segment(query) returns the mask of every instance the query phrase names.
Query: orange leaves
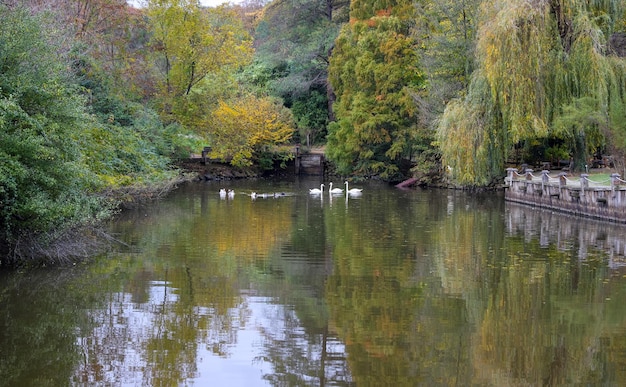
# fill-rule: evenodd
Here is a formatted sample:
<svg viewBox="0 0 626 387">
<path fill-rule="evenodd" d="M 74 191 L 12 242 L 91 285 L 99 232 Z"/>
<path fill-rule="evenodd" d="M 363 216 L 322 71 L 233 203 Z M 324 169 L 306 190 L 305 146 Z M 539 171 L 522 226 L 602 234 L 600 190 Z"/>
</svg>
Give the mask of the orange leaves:
<svg viewBox="0 0 626 387">
<path fill-rule="evenodd" d="M 391 7 L 390 7 L 386 9 L 383 9 L 376 11 L 376 16 L 379 17 L 387 17 L 391 15 Z"/>
<path fill-rule="evenodd" d="M 374 12 L 375 16 L 365 20 L 363 20 L 353 17 L 350 18 L 349 23 L 351 25 L 361 22 L 365 23 L 368 27 L 372 28 L 378 26 L 378 19 L 383 18 L 390 17 L 392 13 L 392 8 L 390 7 L 385 9 L 381 9 Z"/>
</svg>

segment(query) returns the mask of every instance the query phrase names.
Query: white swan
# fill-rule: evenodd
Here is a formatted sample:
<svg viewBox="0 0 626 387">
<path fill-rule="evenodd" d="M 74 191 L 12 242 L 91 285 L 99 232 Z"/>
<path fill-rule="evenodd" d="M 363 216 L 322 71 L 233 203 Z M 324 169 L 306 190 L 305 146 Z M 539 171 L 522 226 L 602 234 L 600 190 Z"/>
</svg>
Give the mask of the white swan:
<svg viewBox="0 0 626 387">
<path fill-rule="evenodd" d="M 353 195 L 362 193 L 363 189 L 359 188 L 355 188 L 349 189 L 348 182 L 349 181 L 345 181 L 346 192 L 347 194 L 351 194 Z"/>
<path fill-rule="evenodd" d="M 252 192 L 251 195 L 250 195 L 253 200 L 257 198 L 257 194 L 256 192 Z"/>
<path fill-rule="evenodd" d="M 329 191 L 330 194 L 339 194 L 343 193 L 343 189 L 339 188 L 333 188 L 333 184 L 334 183 L 330 182 Z"/>
<path fill-rule="evenodd" d="M 228 194 L 228 198 L 234 198 L 235 192 L 236 191 L 232 190 L 229 189 L 227 193 Z"/>
<path fill-rule="evenodd" d="M 319 194 L 323 193 L 324 184 L 321 184 L 319 189 L 315 188 L 313 189 L 309 189 L 309 193 L 312 194 Z"/>
</svg>

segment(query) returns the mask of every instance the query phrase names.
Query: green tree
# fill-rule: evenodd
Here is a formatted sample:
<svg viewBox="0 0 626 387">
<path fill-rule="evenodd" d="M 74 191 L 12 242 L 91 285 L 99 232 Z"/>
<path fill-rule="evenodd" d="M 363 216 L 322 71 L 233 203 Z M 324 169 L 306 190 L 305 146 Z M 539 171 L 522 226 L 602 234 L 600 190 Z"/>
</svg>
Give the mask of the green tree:
<svg viewBox="0 0 626 387">
<path fill-rule="evenodd" d="M 301 139 L 309 144 L 323 142 L 326 136 L 326 127 L 332 116 L 330 106 L 334 98 L 333 91 L 328 82 L 328 72 L 329 58 L 341 25 L 348 21 L 349 0 L 301 0 L 293 1 L 275 0 L 264 9 L 263 16 L 256 29 L 255 38 L 256 51 L 254 64 L 245 70 L 245 79 L 263 91 L 283 99 L 287 107 L 292 108 Z"/>
<path fill-rule="evenodd" d="M 482 0 L 471 0 L 453 1 L 423 1 L 416 3 L 418 17 L 414 32 L 422 44 L 420 48 L 420 63 L 427 79 L 426 94 L 420 102 L 421 112 L 429 124 L 442 114 L 447 102 L 466 92 L 474 66 L 474 51 L 478 21 L 479 6 Z"/>
<path fill-rule="evenodd" d="M 136 95 L 137 80 L 140 76 L 145 83 L 146 69 L 142 51 L 145 47 L 146 31 L 144 18 L 139 11 L 131 7 L 126 0 L 7 0 L 2 3 L 23 6 L 33 13 L 46 13 L 54 15 L 47 23 L 49 29 L 54 29 L 59 38 L 55 45 L 64 45 L 63 50 L 76 50 L 75 42 L 81 42 L 84 52 L 96 60 L 101 72 L 109 74 L 112 83 L 119 89 L 122 96 Z"/>
<path fill-rule="evenodd" d="M 407 172 L 402 167 L 413 158 L 420 145 L 420 132 L 418 112 L 413 97 L 425 83 L 419 67 L 417 52 L 418 43 L 411 33 L 411 27 L 415 17 L 412 3 L 406 0 L 378 5 L 366 2 L 354 2 L 351 11 L 351 22 L 343 27 L 338 39 L 330 61 L 329 78 L 337 96 L 334 108 L 337 120 L 329 126 L 327 153 L 330 159 L 334 161 L 341 173 L 355 173 L 363 175 L 375 174 L 390 180 L 397 179 Z"/>
<path fill-rule="evenodd" d="M 101 207 L 99 202 L 93 194 L 99 182 L 87 167 L 79 147 L 79 140 L 86 123 L 90 120 L 84 109 L 84 103 L 67 73 L 64 59 L 58 60 L 54 38 L 48 30 L 48 40 L 44 35 L 42 29 L 46 22 L 40 17 L 33 17 L 24 9 L 9 9 L 0 5 L 0 53 L 0 148 L 0 245 L 6 249 L 14 247 L 24 235 L 59 230 L 81 223 L 93 217 Z"/>
<path fill-rule="evenodd" d="M 80 139 L 81 150 L 90 169 L 106 182 L 109 187 L 138 186 L 170 179 L 173 172 L 169 166 L 172 157 L 178 157 L 202 146 L 198 144 L 194 147 L 189 146 L 190 136 L 178 125 L 164 125 L 155 111 L 147 106 L 121 97 L 109 75 L 101 70 L 96 59 L 85 54 L 87 50 L 82 48 L 84 44 L 79 44 L 78 49 L 71 51 L 72 70 L 82 91 L 88 98 L 87 108 L 93 116 L 87 124 Z"/>
<path fill-rule="evenodd" d="M 159 57 L 158 67 L 163 75 L 159 83 L 159 97 L 164 115 L 173 115 L 175 119 L 192 127 L 197 123 L 196 118 L 202 115 L 202 95 L 193 94 L 200 89 L 201 83 L 211 75 L 229 74 L 249 61 L 252 52 L 250 40 L 235 12 L 223 7 L 215 9 L 202 9 L 197 0 L 149 0 L 147 13 L 151 23 L 154 48 Z"/>
</svg>

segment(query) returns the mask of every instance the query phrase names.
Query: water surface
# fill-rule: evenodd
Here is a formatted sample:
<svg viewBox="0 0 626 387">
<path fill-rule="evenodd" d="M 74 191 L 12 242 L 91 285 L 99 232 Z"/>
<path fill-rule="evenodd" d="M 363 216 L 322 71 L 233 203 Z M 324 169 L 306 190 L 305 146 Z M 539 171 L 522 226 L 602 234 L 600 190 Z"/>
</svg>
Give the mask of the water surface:
<svg viewBox="0 0 626 387">
<path fill-rule="evenodd" d="M 121 242 L 99 258 L 67 268 L 43 268 L 35 271 L 0 273 L 0 385 L 169 386 L 344 386 L 521 385 L 623 384 L 626 380 L 626 234 L 623 227 L 505 203 L 499 194 L 476 195 L 444 190 L 399 190 L 380 183 L 353 184 L 365 189 L 359 197 L 309 195 L 308 189 L 319 186 L 320 180 L 266 181 L 203 182 L 186 185 L 158 203 L 124 213 L 110 225 L 110 233 Z M 278 197 L 250 199 L 250 192 L 281 193 Z M 220 187 L 235 189 L 235 198 L 221 198 Z"/>
</svg>

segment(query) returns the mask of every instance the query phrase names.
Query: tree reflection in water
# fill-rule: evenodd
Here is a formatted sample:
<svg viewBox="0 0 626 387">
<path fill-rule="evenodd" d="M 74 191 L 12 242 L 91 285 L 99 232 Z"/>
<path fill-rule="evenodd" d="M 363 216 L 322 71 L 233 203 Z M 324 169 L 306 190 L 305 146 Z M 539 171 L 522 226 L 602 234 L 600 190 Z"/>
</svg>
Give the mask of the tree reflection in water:
<svg viewBox="0 0 626 387">
<path fill-rule="evenodd" d="M 232 201 L 219 200 L 217 184 L 192 184 L 153 206 L 126 213 L 111 225 L 111 232 L 127 243 L 94 261 L 68 270 L 52 282 L 36 274 L 7 274 L 1 283 L 0 373 L 10 384 L 31 385 L 40 381 L 49 356 L 35 356 L 28 342 L 55 356 L 54 380 L 81 385 L 341 385 L 516 385 L 617 384 L 626 380 L 626 310 L 622 301 L 626 295 L 625 228 L 504 203 L 501 196 L 448 191 L 400 191 L 372 182 L 360 198 L 346 200 L 312 199 L 306 190 L 319 183 L 242 182 L 233 187 L 238 193 Z M 246 192 L 295 192 L 293 196 L 252 201 Z"/>
</svg>

